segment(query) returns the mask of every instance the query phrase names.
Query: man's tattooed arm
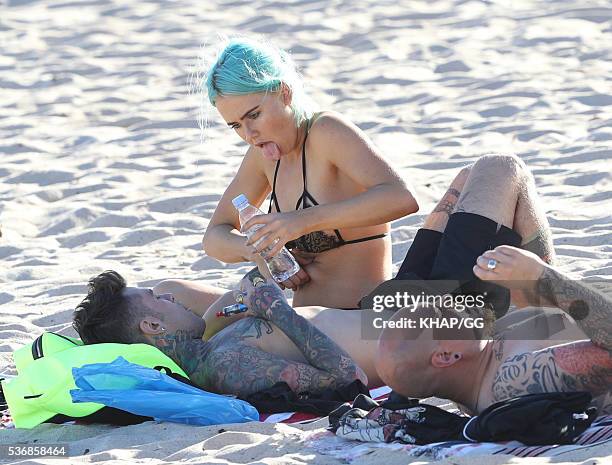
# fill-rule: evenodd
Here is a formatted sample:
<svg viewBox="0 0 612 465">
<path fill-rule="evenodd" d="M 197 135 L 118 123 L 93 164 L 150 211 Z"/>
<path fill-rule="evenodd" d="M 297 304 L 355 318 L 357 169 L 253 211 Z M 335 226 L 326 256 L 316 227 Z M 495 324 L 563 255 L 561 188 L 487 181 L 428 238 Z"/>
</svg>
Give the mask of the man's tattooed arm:
<svg viewBox="0 0 612 465">
<path fill-rule="evenodd" d="M 280 382 L 285 382 L 295 393 L 318 393 L 329 387 L 335 388 L 355 379 L 340 380 L 335 374 L 304 363 L 289 360 L 240 342 L 220 346 L 209 355 L 201 375 L 208 383 L 208 389 L 223 394 L 232 394 L 244 399 L 251 394 L 271 387 Z"/>
<path fill-rule="evenodd" d="M 596 346 L 588 341 L 580 341 L 552 347 L 532 352 L 523 353 L 510 358 L 503 363 L 498 370 L 492 386 L 495 402 L 520 395 L 548 392 L 581 391 L 588 391 L 595 397 L 607 394 L 612 386 L 612 356 L 605 350 Z"/>
<path fill-rule="evenodd" d="M 253 393 L 271 387 L 278 382 L 285 381 L 295 393 L 307 392 L 314 393 L 319 392 L 328 387 L 335 387 L 352 382 L 357 376 L 350 377 L 350 373 L 362 372 L 348 356 L 344 359 L 339 355 L 335 357 L 327 357 L 332 364 L 334 359 L 338 365 L 335 370 L 328 371 L 306 364 L 288 360 L 241 342 L 245 337 L 243 328 L 233 336 L 225 338 L 226 343 L 206 342 L 194 338 L 191 333 L 182 331 L 161 334 L 154 337 L 154 345 L 179 365 L 193 382 L 201 388 L 223 394 L 231 394 L 244 398 Z M 249 326 L 249 337 L 257 337 L 257 330 L 272 331 L 271 327 L 267 321 L 257 318 L 250 318 L 251 322 L 243 320 L 239 323 L 244 327 Z M 361 381 L 368 383 L 364 375 Z M 338 348 L 338 355 L 343 351 Z"/>
<path fill-rule="evenodd" d="M 612 354 L 612 299 L 581 283 L 571 280 L 549 266 L 546 266 L 535 287 L 535 293 L 551 302 L 574 318 L 577 324 L 589 337 L 594 344 Z"/>
<path fill-rule="evenodd" d="M 359 378 L 367 385 L 367 377 L 361 369 L 342 348 L 326 335 L 293 310 L 289 305 L 278 287 L 271 285 L 264 285 L 251 290 L 249 298 L 249 309 L 261 317 L 268 319 L 287 335 L 302 353 L 304 357 L 313 367 L 326 373 L 325 383 L 331 386 L 337 386 L 349 383 Z"/>
</svg>

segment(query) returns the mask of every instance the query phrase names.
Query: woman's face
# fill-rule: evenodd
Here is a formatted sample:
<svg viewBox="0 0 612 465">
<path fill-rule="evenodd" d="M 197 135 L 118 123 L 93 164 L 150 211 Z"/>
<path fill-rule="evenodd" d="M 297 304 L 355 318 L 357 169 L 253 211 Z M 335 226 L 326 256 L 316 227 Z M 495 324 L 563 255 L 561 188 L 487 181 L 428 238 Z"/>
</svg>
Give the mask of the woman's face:
<svg viewBox="0 0 612 465">
<path fill-rule="evenodd" d="M 227 124 L 248 144 L 260 150 L 264 157 L 274 160 L 279 160 L 281 156 L 294 150 L 296 142 L 296 128 L 292 110 L 289 105 L 292 97 L 286 92 L 281 91 L 273 93 L 260 93 L 230 96 L 219 96 L 216 103 L 216 107 Z"/>
</svg>

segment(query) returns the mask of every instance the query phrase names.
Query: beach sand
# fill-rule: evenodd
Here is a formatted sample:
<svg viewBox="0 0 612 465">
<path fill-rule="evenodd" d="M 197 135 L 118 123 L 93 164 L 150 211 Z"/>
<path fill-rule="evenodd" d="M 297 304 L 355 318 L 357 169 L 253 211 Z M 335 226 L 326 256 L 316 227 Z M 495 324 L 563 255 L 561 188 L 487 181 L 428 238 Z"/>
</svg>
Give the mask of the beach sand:
<svg viewBox="0 0 612 465">
<path fill-rule="evenodd" d="M 70 325 L 71 312 L 84 295 L 86 279 L 106 269 L 116 269 L 133 285 L 150 286 L 165 278 L 178 277 L 229 288 L 250 268 L 248 264 L 227 265 L 203 254 L 200 241 L 217 202 L 240 164 L 247 146 L 212 112 L 203 134 L 198 126 L 200 96 L 190 91 L 199 53 L 210 54 L 218 33 L 261 34 L 290 50 L 314 99 L 324 108 L 342 112 L 364 130 L 413 188 L 422 207 L 419 213 L 392 223 L 393 263 L 398 268 L 422 220 L 460 167 L 487 153 L 517 153 L 533 171 L 552 229 L 560 268 L 580 278 L 608 278 L 612 275 L 611 216 L 612 98 L 610 94 L 612 7 L 609 1 L 535 1 L 505 2 L 446 0 L 434 1 L 346 1 L 300 0 L 289 3 L 269 1 L 60 1 L 4 0 L 0 6 L 0 375 L 16 375 L 10 353 L 45 330 L 76 336 Z M 20 441 L 69 442 L 75 456 L 70 462 L 133 463 L 347 463 L 308 446 L 308 435 L 327 425 L 325 419 L 307 426 L 252 424 L 198 427 L 152 422 L 128 427 L 43 425 L 33 430 L 0 430 L 0 445 Z M 550 459 L 554 463 L 603 463 L 610 458 L 610 447 L 604 445 Z M 392 465 L 416 460 L 399 451 L 382 449 L 354 459 L 352 463 Z M 543 463 L 548 460 L 492 456 L 455 458 L 445 463 Z M 29 463 L 59 463 L 49 458 Z"/>
</svg>

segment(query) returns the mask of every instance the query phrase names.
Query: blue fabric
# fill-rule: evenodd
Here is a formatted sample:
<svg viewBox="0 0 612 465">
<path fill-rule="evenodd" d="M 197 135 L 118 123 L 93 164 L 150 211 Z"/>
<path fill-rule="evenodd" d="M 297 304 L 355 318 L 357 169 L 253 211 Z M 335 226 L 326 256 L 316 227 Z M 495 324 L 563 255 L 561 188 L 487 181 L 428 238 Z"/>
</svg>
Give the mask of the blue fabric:
<svg viewBox="0 0 612 465">
<path fill-rule="evenodd" d="M 110 363 L 101 363 L 85 365 L 80 368 L 72 368 L 75 385 L 79 388 L 70 391 L 73 402 L 95 402 L 139 415 L 152 417 L 159 420 L 203 426 L 227 423 L 238 423 L 259 420 L 259 414 L 253 406 L 246 402 L 230 397 L 207 392 L 176 380 L 157 370 L 130 363 L 121 357 Z"/>
</svg>

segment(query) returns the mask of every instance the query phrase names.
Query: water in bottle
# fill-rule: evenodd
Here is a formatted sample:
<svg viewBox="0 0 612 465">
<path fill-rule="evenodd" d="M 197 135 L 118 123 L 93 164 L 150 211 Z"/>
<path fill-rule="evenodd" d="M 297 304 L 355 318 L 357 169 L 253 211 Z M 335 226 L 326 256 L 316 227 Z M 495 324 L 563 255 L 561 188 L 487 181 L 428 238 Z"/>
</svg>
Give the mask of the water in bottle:
<svg viewBox="0 0 612 465">
<path fill-rule="evenodd" d="M 289 251 L 284 246 L 278 254 L 268 259 L 264 258 L 272 276 L 277 282 L 281 282 L 285 281 L 299 271 L 299 265 Z M 247 198 L 244 194 L 240 194 L 232 200 L 233 205 L 238 211 L 240 223 L 241 227 L 254 216 L 264 214 L 261 210 L 250 204 Z M 259 229 L 264 225 L 256 224 L 248 230 L 243 232 L 249 238 Z M 269 250 L 267 249 L 262 252 L 262 256 Z"/>
</svg>

